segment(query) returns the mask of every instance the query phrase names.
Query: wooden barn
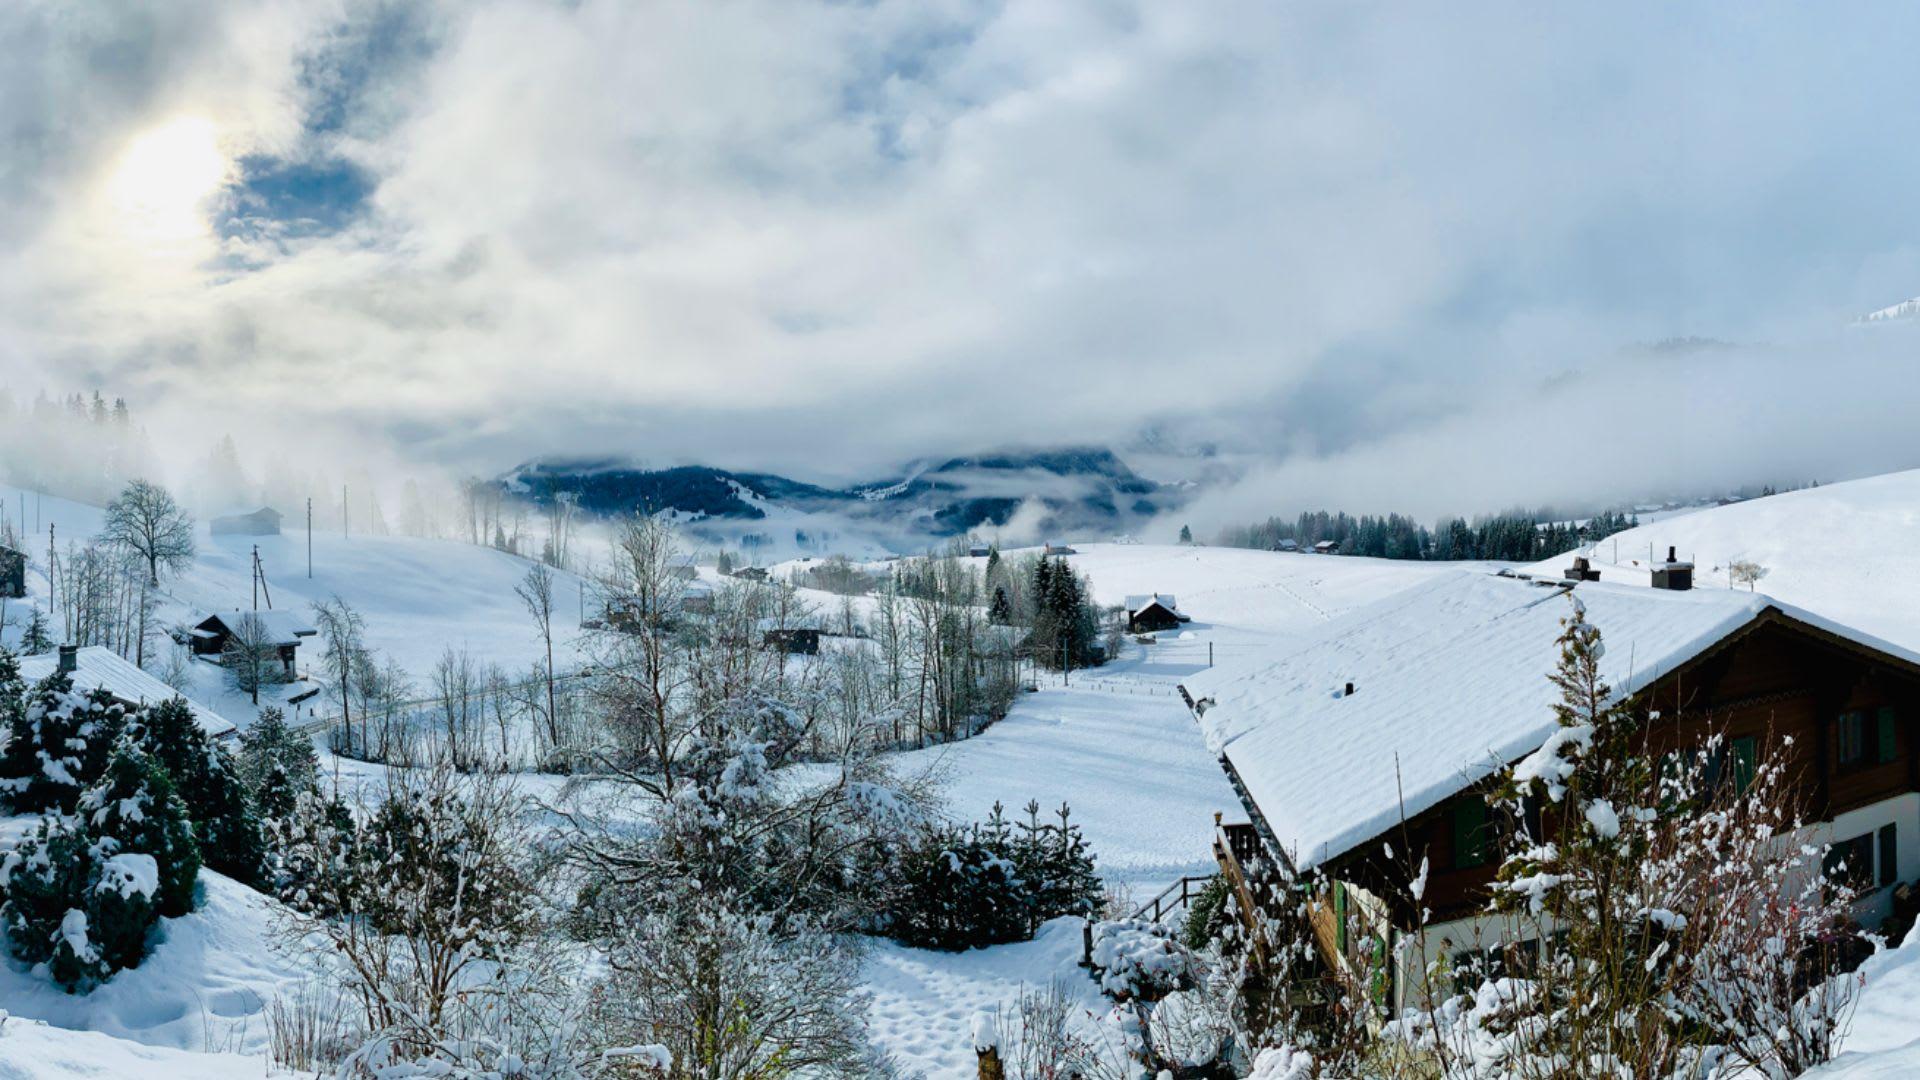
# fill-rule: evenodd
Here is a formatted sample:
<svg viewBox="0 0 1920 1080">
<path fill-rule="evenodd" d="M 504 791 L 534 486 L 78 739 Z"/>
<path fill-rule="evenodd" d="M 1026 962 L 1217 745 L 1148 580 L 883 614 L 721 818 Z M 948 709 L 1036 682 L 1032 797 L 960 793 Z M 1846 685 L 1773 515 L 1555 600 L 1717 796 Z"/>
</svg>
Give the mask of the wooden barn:
<svg viewBox="0 0 1920 1080">
<path fill-rule="evenodd" d="M 1491 882 L 1515 831 L 1487 799 L 1500 770 L 1535 752 L 1556 729 L 1551 684 L 1562 620 L 1577 602 L 1604 639 L 1603 676 L 1646 727 L 1652 754 L 1694 750 L 1722 737 L 1714 773 L 1740 784 L 1763 756 L 1782 755 L 1810 820 L 1804 839 L 1843 851 L 1860 896 L 1854 915 L 1871 928 L 1892 912 L 1894 890 L 1920 869 L 1920 655 L 1759 594 L 1572 581 L 1460 570 L 1343 616 L 1283 652 L 1192 676 L 1181 687 L 1244 806 L 1240 822 L 1217 819 L 1216 858 L 1237 889 L 1253 889 L 1248 868 L 1255 859 L 1285 869 L 1285 877 L 1318 870 L 1330 881 L 1311 906 L 1323 958 L 1334 971 L 1352 975 L 1372 957 L 1390 956 L 1394 1006 L 1407 1006 L 1416 973 L 1430 962 L 1469 963 L 1525 943 L 1502 940 L 1511 925 L 1487 913 Z M 1386 859 L 1388 846 L 1428 858 L 1425 932 L 1408 896 L 1406 868 Z"/>
<path fill-rule="evenodd" d="M 739 580 L 766 582 L 769 578 L 768 572 L 764 567 L 753 566 L 737 567 L 731 572 L 731 576 Z"/>
<path fill-rule="evenodd" d="M 20 599 L 26 596 L 26 575 L 27 559 L 24 553 L 5 546 L 0 546 L 0 598 Z"/>
<path fill-rule="evenodd" d="M 218 658 L 224 654 L 230 642 L 238 635 L 277 650 L 289 680 L 296 678 L 296 651 L 303 639 L 317 635 L 317 631 L 307 620 L 290 611 L 267 610 L 212 614 L 186 630 L 185 640 L 194 655 Z"/>
<path fill-rule="evenodd" d="M 1329 555 L 1339 553 L 1339 542 L 1334 540 L 1322 540 L 1312 545 L 1312 551 L 1317 554 Z"/>
<path fill-rule="evenodd" d="M 1142 634 L 1174 629 L 1190 621 L 1190 617 L 1179 611 L 1175 597 L 1171 594 L 1130 595 L 1125 599 L 1129 633 Z"/>
<path fill-rule="evenodd" d="M 250 512 L 226 515 L 213 518 L 209 524 L 211 535 L 230 535 L 263 536 L 280 534 L 283 515 L 267 506 Z"/>
</svg>

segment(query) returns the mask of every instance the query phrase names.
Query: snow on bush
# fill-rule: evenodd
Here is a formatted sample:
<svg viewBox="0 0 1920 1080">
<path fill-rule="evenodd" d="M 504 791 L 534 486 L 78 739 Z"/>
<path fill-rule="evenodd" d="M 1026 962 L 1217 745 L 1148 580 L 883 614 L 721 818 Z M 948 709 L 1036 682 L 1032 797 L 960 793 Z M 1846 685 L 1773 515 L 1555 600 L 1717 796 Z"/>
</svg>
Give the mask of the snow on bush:
<svg viewBox="0 0 1920 1080">
<path fill-rule="evenodd" d="M 1142 920 L 1117 920 L 1094 923 L 1092 958 L 1102 991 L 1117 1002 L 1157 1001 L 1192 984 L 1195 972 L 1192 957 L 1176 939 L 1172 930 L 1160 924 Z"/>
</svg>

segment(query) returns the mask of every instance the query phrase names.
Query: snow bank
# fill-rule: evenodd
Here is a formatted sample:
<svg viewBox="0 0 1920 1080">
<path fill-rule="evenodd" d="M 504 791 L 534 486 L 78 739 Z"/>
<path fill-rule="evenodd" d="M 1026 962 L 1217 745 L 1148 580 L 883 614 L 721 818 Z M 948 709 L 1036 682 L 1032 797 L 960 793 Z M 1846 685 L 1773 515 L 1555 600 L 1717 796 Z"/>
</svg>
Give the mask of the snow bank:
<svg viewBox="0 0 1920 1080">
<path fill-rule="evenodd" d="M 153 1080 L 257 1080 L 268 1073 L 264 1057 L 190 1052 L 171 1048 L 150 1046 L 92 1031 L 69 1030 L 0 1012 L 0 1075 L 10 1080 L 96 1080 L 101 1077 L 146 1078 Z"/>
</svg>

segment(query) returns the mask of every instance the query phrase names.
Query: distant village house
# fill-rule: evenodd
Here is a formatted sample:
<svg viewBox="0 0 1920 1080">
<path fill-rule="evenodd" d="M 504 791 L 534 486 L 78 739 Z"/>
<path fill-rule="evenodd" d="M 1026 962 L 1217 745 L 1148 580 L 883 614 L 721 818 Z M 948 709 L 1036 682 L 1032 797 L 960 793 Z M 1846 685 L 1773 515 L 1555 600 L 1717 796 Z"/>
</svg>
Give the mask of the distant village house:
<svg viewBox="0 0 1920 1080">
<path fill-rule="evenodd" d="M 1129 633 L 1143 634 L 1175 629 L 1180 625 L 1190 621 L 1190 617 L 1178 610 L 1175 597 L 1170 594 L 1129 595 L 1125 602 Z"/>
<path fill-rule="evenodd" d="M 1324 555 L 1337 554 L 1339 549 L 1339 542 L 1335 540 L 1323 540 L 1314 544 L 1312 549 L 1315 553 Z"/>
<path fill-rule="evenodd" d="M 185 641 L 194 655 L 220 658 L 237 635 L 251 644 L 276 650 L 288 680 L 296 679 L 296 651 L 303 639 L 317 635 L 317 631 L 308 621 L 293 612 L 268 610 L 212 614 L 186 630 Z"/>
<path fill-rule="evenodd" d="M 238 535 L 257 536 L 280 535 L 283 515 L 267 506 L 248 513 L 227 515 L 213 518 L 210 523 L 210 530 L 213 535 Z"/>
</svg>

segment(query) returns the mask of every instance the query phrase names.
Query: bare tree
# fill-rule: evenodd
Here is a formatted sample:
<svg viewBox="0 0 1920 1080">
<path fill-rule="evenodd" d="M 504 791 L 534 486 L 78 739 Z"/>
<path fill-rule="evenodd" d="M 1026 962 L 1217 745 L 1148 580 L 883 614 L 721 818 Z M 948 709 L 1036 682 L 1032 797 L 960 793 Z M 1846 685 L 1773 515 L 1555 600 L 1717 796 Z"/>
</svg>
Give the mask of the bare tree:
<svg viewBox="0 0 1920 1080">
<path fill-rule="evenodd" d="M 222 659 L 240 690 L 249 694 L 253 704 L 258 705 L 260 686 L 281 682 L 284 669 L 280 659 L 278 645 L 261 620 L 252 612 L 242 614 L 233 620 L 232 632 L 226 641 Z"/>
<path fill-rule="evenodd" d="M 554 573 L 546 566 L 536 562 L 514 589 L 532 616 L 542 637 L 545 648 L 544 677 L 547 703 L 545 719 L 550 744 L 558 747 L 559 737 L 553 655 Z"/>
<path fill-rule="evenodd" d="M 362 638 L 364 623 L 362 617 L 340 597 L 336 596 L 315 606 L 315 615 L 324 645 L 322 661 L 332 680 L 340 702 L 342 730 L 348 734 L 347 749 L 351 751 L 351 702 L 355 681 L 370 664 Z M 367 753 L 366 717 L 362 713 L 361 754 Z"/>
<path fill-rule="evenodd" d="M 143 479 L 135 479 L 107 506 L 102 539 L 137 553 L 146 562 L 150 585 L 158 586 L 160 569 L 178 570 L 191 559 L 195 550 L 193 520 L 164 488 Z"/>
<path fill-rule="evenodd" d="M 1757 582 L 1766 577 L 1769 572 L 1768 568 L 1748 560 L 1734 560 L 1728 569 L 1732 582 L 1748 584 L 1750 592 L 1754 590 Z"/>
</svg>

